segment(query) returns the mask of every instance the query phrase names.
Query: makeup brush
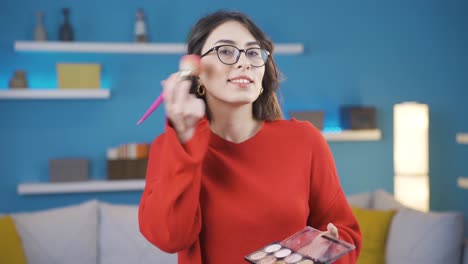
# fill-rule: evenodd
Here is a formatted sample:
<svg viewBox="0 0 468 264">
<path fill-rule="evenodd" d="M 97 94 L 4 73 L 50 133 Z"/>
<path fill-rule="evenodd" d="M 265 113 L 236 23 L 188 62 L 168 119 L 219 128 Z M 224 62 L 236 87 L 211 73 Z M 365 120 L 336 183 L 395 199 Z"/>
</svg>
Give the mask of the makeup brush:
<svg viewBox="0 0 468 264">
<path fill-rule="evenodd" d="M 200 59 L 201 59 L 198 55 L 192 54 L 184 55 L 181 59 L 179 63 L 179 68 L 178 77 L 180 81 L 187 79 L 191 76 L 195 76 L 199 74 L 200 68 Z M 163 101 L 163 93 L 161 93 L 151 105 L 137 123 L 137 125 L 141 124 L 152 112 L 156 110 Z"/>
</svg>

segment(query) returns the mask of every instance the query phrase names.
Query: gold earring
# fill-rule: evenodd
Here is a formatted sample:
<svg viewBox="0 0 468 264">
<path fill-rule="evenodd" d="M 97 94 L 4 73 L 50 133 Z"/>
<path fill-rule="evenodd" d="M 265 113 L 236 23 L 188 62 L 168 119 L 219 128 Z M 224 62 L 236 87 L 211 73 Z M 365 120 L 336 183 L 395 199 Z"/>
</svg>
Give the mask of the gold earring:
<svg viewBox="0 0 468 264">
<path fill-rule="evenodd" d="M 264 90 L 263 87 L 262 89 L 261 87 L 260 94 L 262 94 Z"/>
<path fill-rule="evenodd" d="M 203 87 L 200 83 L 197 87 L 197 92 L 199 96 L 201 96 L 205 95 L 206 89 L 205 91 L 204 85 Z"/>
</svg>

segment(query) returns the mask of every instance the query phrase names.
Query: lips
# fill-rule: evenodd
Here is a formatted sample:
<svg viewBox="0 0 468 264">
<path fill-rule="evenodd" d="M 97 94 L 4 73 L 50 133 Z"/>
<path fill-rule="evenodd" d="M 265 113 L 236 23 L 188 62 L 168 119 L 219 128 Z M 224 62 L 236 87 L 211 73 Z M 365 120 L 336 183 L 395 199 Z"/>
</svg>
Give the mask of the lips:
<svg viewBox="0 0 468 264">
<path fill-rule="evenodd" d="M 248 84 L 253 83 L 253 79 L 247 76 L 238 76 L 233 78 L 228 79 L 228 83 L 229 82 L 236 84 Z"/>
</svg>

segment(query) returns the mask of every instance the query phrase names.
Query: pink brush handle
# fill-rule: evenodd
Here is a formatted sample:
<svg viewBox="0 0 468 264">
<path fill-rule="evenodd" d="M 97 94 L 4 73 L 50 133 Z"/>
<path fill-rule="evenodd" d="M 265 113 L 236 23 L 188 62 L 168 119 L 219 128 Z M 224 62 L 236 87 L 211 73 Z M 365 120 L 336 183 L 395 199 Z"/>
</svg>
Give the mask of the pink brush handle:
<svg viewBox="0 0 468 264">
<path fill-rule="evenodd" d="M 163 95 L 163 93 L 161 93 L 147 110 L 137 123 L 137 125 L 141 124 L 152 112 L 156 110 L 163 101 L 164 100 Z"/>
</svg>

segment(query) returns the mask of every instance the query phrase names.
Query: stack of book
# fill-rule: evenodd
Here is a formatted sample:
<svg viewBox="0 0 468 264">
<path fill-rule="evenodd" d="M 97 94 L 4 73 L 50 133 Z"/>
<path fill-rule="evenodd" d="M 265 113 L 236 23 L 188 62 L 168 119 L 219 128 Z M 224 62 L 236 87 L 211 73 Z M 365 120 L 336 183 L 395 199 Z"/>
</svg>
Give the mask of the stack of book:
<svg viewBox="0 0 468 264">
<path fill-rule="evenodd" d="M 126 179 L 144 179 L 146 174 L 147 161 L 149 152 L 150 144 L 148 143 L 128 143 L 115 147 L 107 149 L 107 178 L 111 180 Z"/>
</svg>

